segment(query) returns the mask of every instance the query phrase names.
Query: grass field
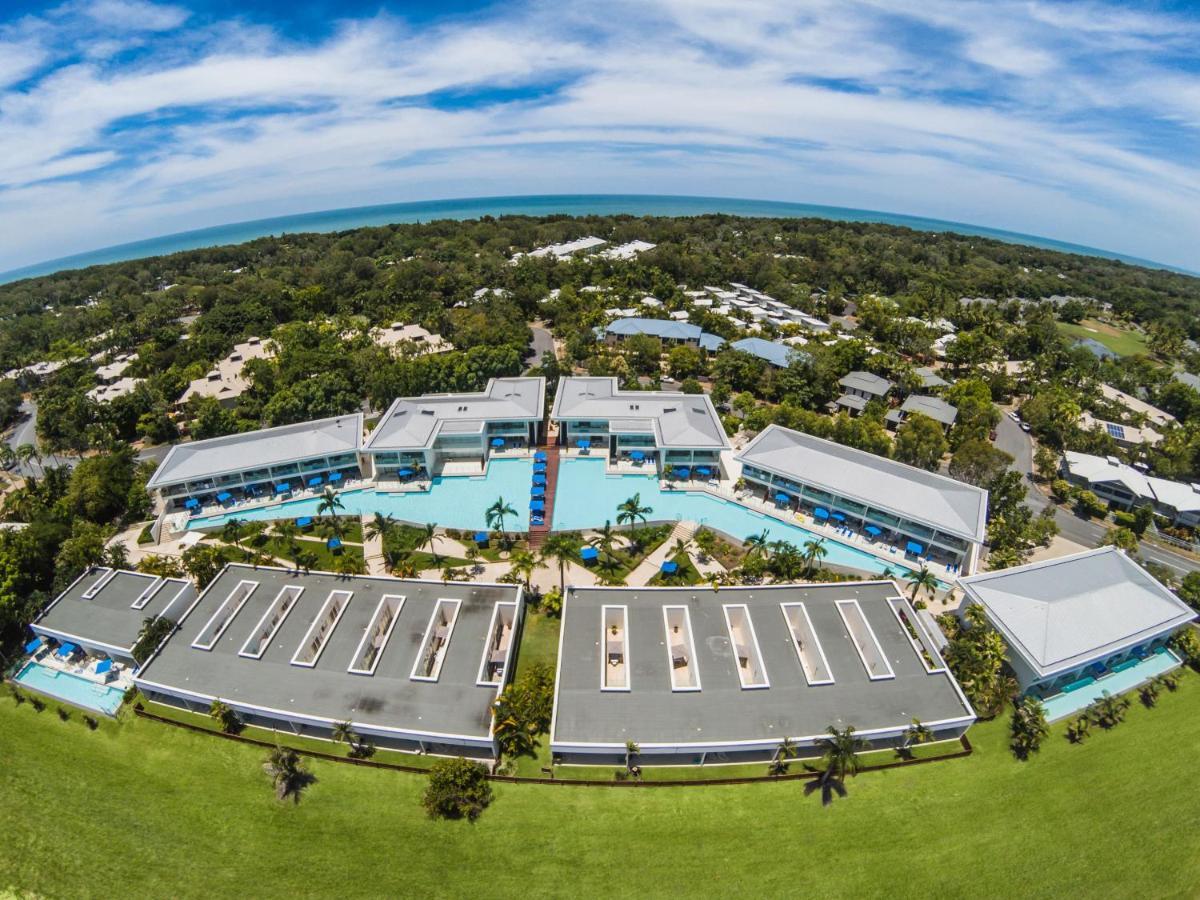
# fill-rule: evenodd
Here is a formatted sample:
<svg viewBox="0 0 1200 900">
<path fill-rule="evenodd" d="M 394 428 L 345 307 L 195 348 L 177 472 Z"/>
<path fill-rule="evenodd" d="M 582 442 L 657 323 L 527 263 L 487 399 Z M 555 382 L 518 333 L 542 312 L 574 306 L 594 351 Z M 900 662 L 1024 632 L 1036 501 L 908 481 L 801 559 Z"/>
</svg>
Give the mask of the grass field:
<svg viewBox="0 0 1200 900">
<path fill-rule="evenodd" d="M 985 723 L 970 733 L 978 751 L 970 758 L 863 775 L 849 782 L 849 796 L 826 809 L 798 783 L 659 789 L 613 789 L 496 784 L 494 803 L 477 823 L 430 821 L 419 807 L 423 776 L 312 762 L 317 780 L 298 806 L 277 804 L 261 770 L 262 750 L 141 720 L 102 723 L 93 733 L 81 723 L 0 699 L 0 797 L 6 828 L 0 860 L 0 892 L 57 896 L 464 896 L 776 896 L 780 895 L 936 897 L 1191 896 L 1200 882 L 1200 806 L 1195 792 L 1194 748 L 1200 744 L 1200 679 L 1190 676 L 1153 711 L 1135 707 L 1125 723 L 1076 747 L 1065 743 L 1060 726 L 1032 762 L 1016 763 L 1006 749 L 1006 721 Z"/>
<path fill-rule="evenodd" d="M 1142 354 L 1149 354 L 1145 336 L 1138 332 L 1122 329 L 1092 319 L 1084 319 L 1079 324 L 1059 323 L 1058 327 L 1064 334 L 1074 338 L 1092 338 L 1122 356 Z"/>
</svg>

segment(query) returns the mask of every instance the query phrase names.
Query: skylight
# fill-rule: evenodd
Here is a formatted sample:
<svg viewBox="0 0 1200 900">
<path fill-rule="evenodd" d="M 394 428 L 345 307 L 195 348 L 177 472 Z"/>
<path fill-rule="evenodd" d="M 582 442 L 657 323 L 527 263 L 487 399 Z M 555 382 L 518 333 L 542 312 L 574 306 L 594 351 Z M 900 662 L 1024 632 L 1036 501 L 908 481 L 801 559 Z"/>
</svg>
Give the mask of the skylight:
<svg viewBox="0 0 1200 900">
<path fill-rule="evenodd" d="M 853 599 L 835 601 L 836 605 L 854 645 L 870 679 L 875 680 L 894 678 L 895 674 L 882 649 L 858 601 Z"/>
<path fill-rule="evenodd" d="M 405 600 L 404 596 L 389 594 L 382 596 L 358 645 L 348 671 L 355 674 L 373 675 L 398 619 Z"/>
<path fill-rule="evenodd" d="M 245 604 L 250 596 L 258 586 L 258 582 L 242 580 L 234 588 L 216 610 L 202 629 L 191 646 L 197 649 L 211 650 L 233 619 Z"/>
<path fill-rule="evenodd" d="M 304 588 L 289 584 L 281 589 L 274 600 L 268 607 L 240 651 L 239 655 L 256 659 L 261 658 L 276 633 L 302 593 Z"/>
<path fill-rule="evenodd" d="M 477 681 L 479 685 L 495 685 L 503 682 L 513 638 L 513 630 L 518 606 L 513 602 L 496 602 L 488 629 Z"/>
<path fill-rule="evenodd" d="M 315 666 L 335 627 L 348 606 L 353 593 L 345 590 L 335 590 L 330 592 L 318 615 L 314 620 L 292 659 L 292 664 L 311 668 Z"/>
<path fill-rule="evenodd" d="M 792 641 L 809 686 L 832 684 L 835 680 L 804 603 L 781 603 L 781 609 L 790 632 Z"/>
<path fill-rule="evenodd" d="M 423 641 L 411 674 L 412 680 L 429 681 L 436 681 L 439 677 L 462 601 L 454 599 L 439 599 L 433 610 Z"/>
<path fill-rule="evenodd" d="M 769 684 L 756 635 L 748 608 L 745 604 L 723 606 L 729 637 L 734 649 L 739 679 L 744 689 L 769 688 Z"/>
<path fill-rule="evenodd" d="M 684 606 L 663 606 L 665 633 L 665 645 L 667 649 L 671 675 L 672 691 L 695 691 L 701 689 L 698 664 L 688 609 Z"/>
<path fill-rule="evenodd" d="M 630 690 L 627 624 L 627 608 L 623 606 L 612 606 L 604 605 L 602 609 L 602 631 L 599 644 L 603 649 L 602 657 L 603 661 L 601 683 L 601 690 Z"/>
</svg>

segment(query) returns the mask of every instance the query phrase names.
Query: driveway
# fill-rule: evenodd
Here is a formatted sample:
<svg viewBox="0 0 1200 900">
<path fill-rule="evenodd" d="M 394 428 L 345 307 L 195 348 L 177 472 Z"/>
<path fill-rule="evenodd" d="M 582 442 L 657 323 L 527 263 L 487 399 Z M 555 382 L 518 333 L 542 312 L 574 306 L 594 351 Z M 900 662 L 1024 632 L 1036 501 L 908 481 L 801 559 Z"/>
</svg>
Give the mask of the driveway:
<svg viewBox="0 0 1200 900">
<path fill-rule="evenodd" d="M 526 366 L 533 366 L 539 363 L 544 353 L 548 352 L 553 353 L 555 348 L 551 331 L 539 325 L 531 325 L 531 339 L 529 347 L 529 352 L 525 360 Z"/>
</svg>

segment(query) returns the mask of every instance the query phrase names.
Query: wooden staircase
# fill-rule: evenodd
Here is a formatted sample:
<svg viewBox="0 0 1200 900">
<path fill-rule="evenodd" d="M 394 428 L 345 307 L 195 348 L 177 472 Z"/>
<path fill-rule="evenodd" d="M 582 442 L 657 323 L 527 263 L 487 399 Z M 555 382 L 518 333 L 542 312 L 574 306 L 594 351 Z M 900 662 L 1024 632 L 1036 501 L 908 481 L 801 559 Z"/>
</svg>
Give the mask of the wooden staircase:
<svg viewBox="0 0 1200 900">
<path fill-rule="evenodd" d="M 534 552 L 540 550 L 550 532 L 553 519 L 553 514 L 559 470 L 559 447 L 555 444 L 544 444 L 537 449 L 544 451 L 547 455 L 546 466 L 546 480 L 544 501 L 545 507 L 543 519 L 545 524 L 530 527 L 529 548 Z"/>
</svg>

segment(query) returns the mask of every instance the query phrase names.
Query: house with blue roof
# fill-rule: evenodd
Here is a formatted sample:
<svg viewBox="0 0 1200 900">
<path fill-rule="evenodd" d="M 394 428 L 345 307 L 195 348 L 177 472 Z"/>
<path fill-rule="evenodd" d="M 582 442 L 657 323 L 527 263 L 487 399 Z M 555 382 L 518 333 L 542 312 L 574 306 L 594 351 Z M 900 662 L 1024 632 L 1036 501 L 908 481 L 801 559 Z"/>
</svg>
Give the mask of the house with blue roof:
<svg viewBox="0 0 1200 900">
<path fill-rule="evenodd" d="M 760 359 L 777 368 L 786 368 L 797 359 L 805 361 L 811 359 L 808 354 L 784 343 L 774 342 L 758 337 L 747 337 L 734 342 L 730 345 L 732 349 L 747 353 Z"/>
<path fill-rule="evenodd" d="M 696 347 L 707 352 L 715 352 L 725 344 L 724 338 L 703 331 L 699 326 L 680 321 L 646 318 L 631 317 L 615 320 L 603 329 L 603 339 L 610 344 L 615 344 L 635 335 L 647 335 L 658 338 L 666 345 L 680 345 Z"/>
</svg>

